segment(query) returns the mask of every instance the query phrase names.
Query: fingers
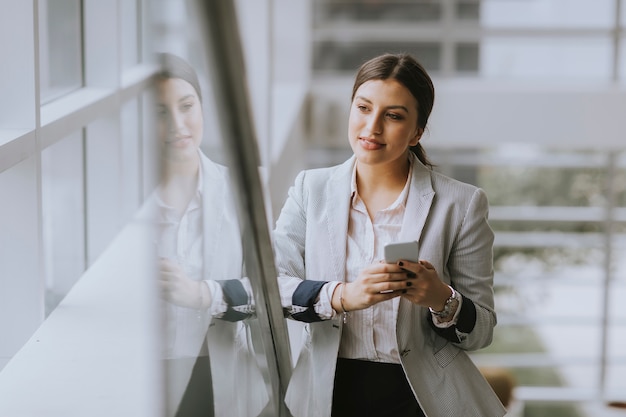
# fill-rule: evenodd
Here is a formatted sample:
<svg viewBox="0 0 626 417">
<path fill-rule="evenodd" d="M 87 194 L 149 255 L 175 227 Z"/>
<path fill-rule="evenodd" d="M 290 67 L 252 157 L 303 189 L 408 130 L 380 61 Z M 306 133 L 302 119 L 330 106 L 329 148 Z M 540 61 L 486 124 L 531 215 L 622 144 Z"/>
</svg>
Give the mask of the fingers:
<svg viewBox="0 0 626 417">
<path fill-rule="evenodd" d="M 174 272 L 178 271 L 181 269 L 178 263 L 170 259 L 164 258 L 159 258 L 158 262 L 158 266 L 161 271 Z"/>
<path fill-rule="evenodd" d="M 376 268 L 367 269 L 367 268 L 363 270 L 364 273 L 378 278 L 381 280 L 402 280 L 407 278 L 407 274 L 412 272 L 407 268 L 401 266 L 402 262 L 399 262 L 395 264 L 377 264 Z"/>
<path fill-rule="evenodd" d="M 423 266 L 427 269 L 432 270 L 436 269 L 435 268 L 432 264 L 425 260 L 421 260 L 420 259 L 419 264 Z"/>
</svg>

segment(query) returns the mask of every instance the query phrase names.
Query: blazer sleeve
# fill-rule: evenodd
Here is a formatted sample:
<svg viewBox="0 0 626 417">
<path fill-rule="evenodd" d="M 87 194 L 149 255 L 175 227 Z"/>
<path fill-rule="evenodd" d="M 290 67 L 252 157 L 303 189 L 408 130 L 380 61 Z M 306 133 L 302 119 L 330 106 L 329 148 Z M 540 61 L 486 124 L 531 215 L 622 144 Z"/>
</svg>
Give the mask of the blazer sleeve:
<svg viewBox="0 0 626 417">
<path fill-rule="evenodd" d="M 463 296 L 463 302 L 456 325 L 445 329 L 438 328 L 432 324 L 432 316 L 428 320 L 435 332 L 458 345 L 461 349 L 472 350 L 484 348 L 492 342 L 493 330 L 497 321 L 494 306 L 493 279 L 494 274 L 493 265 L 493 250 L 494 234 L 488 223 L 488 200 L 483 190 L 476 189 L 470 201 L 451 249 L 447 264 L 451 280 L 451 285 Z"/>
<path fill-rule="evenodd" d="M 323 320 L 315 313 L 314 305 L 318 298 L 321 290 L 326 281 L 306 280 L 305 255 L 307 220 L 306 204 L 307 197 L 305 187 L 305 181 L 306 171 L 302 171 L 297 177 L 294 185 L 290 188 L 286 202 L 282 209 L 273 234 L 278 273 L 278 281 L 281 300 L 285 316 L 299 321 L 312 322 Z"/>
</svg>

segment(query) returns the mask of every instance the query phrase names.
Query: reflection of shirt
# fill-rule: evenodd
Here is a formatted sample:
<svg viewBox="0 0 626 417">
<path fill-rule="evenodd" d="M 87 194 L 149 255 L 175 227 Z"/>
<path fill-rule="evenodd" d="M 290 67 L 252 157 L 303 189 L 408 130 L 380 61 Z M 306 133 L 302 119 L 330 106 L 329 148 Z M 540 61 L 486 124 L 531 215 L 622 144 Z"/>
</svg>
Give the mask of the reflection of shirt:
<svg viewBox="0 0 626 417">
<path fill-rule="evenodd" d="M 159 257 L 169 259 L 179 264 L 189 279 L 200 281 L 204 279 L 203 262 L 203 220 L 202 199 L 203 179 L 200 174 L 197 189 L 182 216 L 180 218 L 173 208 L 165 204 L 157 191 L 155 198 L 157 209 L 156 223 L 157 227 L 157 253 Z M 198 354 L 197 338 L 199 334 L 206 333 L 212 317 L 220 317 L 228 308 L 224 301 L 221 286 L 213 280 L 204 280 L 208 287 L 213 301 L 209 309 L 203 311 L 174 305 L 170 303 L 164 302 L 165 319 L 165 357 L 194 356 Z"/>
</svg>

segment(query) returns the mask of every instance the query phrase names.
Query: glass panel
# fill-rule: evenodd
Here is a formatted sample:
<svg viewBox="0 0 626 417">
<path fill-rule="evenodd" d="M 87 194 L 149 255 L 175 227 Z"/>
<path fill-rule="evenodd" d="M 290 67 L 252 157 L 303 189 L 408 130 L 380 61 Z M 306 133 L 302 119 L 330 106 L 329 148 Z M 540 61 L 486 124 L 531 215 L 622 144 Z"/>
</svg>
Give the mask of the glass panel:
<svg viewBox="0 0 626 417">
<path fill-rule="evenodd" d="M 456 55 L 456 71 L 464 73 L 477 73 L 479 70 L 480 52 L 480 48 L 479 44 L 458 44 L 455 49 Z"/>
<path fill-rule="evenodd" d="M 123 196 L 121 197 L 123 217 L 130 219 L 137 209 L 141 201 L 143 201 L 141 180 L 141 176 L 142 169 L 140 153 L 142 144 L 141 137 L 142 131 L 139 125 L 141 119 L 139 116 L 140 112 L 139 99 L 133 99 L 122 105 L 121 118 L 121 167 L 123 172 L 122 177 L 124 179 Z"/>
<path fill-rule="evenodd" d="M 326 0 L 313 2 L 313 6 L 315 10 L 316 23 L 340 22 L 345 21 L 399 21 L 430 22 L 440 20 L 442 15 L 442 6 L 439 1 L 412 1 L 408 0 L 380 1 L 348 0 Z"/>
<path fill-rule="evenodd" d="M 277 415 L 270 400 L 272 393 L 263 336 L 269 330 L 260 328 L 258 315 L 263 314 L 263 306 L 257 306 L 252 281 L 256 279 L 254 262 L 244 255 L 243 242 L 252 243 L 256 237 L 240 226 L 231 177 L 235 175 L 219 133 L 219 127 L 215 120 L 216 106 L 202 50 L 206 45 L 200 41 L 194 29 L 196 23 L 189 9 L 176 8 L 176 13 L 159 15 L 156 20 L 160 22 L 156 59 L 162 69 L 154 85 L 154 97 L 147 109 L 155 123 L 153 140 L 145 145 L 158 149 L 160 164 L 160 181 L 150 194 L 143 210 L 155 227 L 160 301 L 163 314 L 162 362 L 165 375 L 166 415 L 192 415 L 201 410 L 214 411 L 216 416 L 268 416 Z"/>
<path fill-rule="evenodd" d="M 388 52 L 392 53 L 407 52 L 412 54 L 419 59 L 420 63 L 429 71 L 439 71 L 441 67 L 441 44 L 426 42 L 384 42 L 341 43 L 320 42 L 315 44 L 313 53 L 314 55 L 313 61 L 314 69 L 318 71 L 346 71 L 355 72 L 361 64 L 368 59 L 380 54 Z"/>
<path fill-rule="evenodd" d="M 37 179 L 36 157 L 31 157 L 0 173 L 0 195 L 4 196 L 0 209 L 1 232 L 0 239 L 0 301 L 0 371 L 29 339 L 42 322 L 44 315 L 41 299 L 43 284 L 41 277 L 40 252 L 38 243 L 39 235 Z"/>
<path fill-rule="evenodd" d="M 50 101 L 62 95 L 79 88 L 83 85 L 82 58 L 82 0 L 39 0 L 40 68 L 40 76 L 41 100 L 42 104 Z"/>
<path fill-rule="evenodd" d="M 140 51 L 139 42 L 140 42 L 141 20 L 139 14 L 138 0 L 127 0 L 119 3 L 122 10 L 120 11 L 121 21 L 121 35 L 122 39 L 121 43 L 122 53 L 122 69 L 129 68 L 141 61 L 139 55 Z"/>
<path fill-rule="evenodd" d="M 571 79 L 578 78 L 601 79 L 611 79 L 612 45 L 610 38 L 589 38 L 585 37 L 567 38 L 529 38 L 487 38 L 481 43 L 480 66 L 480 74 L 485 77 L 500 78 L 542 78 Z"/>
<path fill-rule="evenodd" d="M 614 23 L 614 0 L 597 0 L 591 2 L 587 0 L 509 0 L 505 1 L 495 0 L 483 0 L 481 4 L 481 23 L 484 27 L 525 28 L 547 28 L 551 29 L 562 28 L 611 28 Z"/>
<path fill-rule="evenodd" d="M 80 131 L 46 148 L 42 153 L 42 203 L 44 259 L 46 282 L 46 316 L 52 311 L 66 295 L 85 269 L 85 227 L 84 204 L 83 147 L 82 135 Z"/>
<path fill-rule="evenodd" d="M 212 154 L 201 153 L 204 127 L 202 105 L 208 101 L 200 101 L 196 81 L 185 76 L 190 70 L 180 70 L 187 65 L 173 58 L 166 65 L 172 76 L 156 83 L 157 141 L 153 144 L 161 149 L 161 182 L 148 201 L 154 211 L 157 230 L 156 239 L 165 318 L 163 356 L 167 382 L 169 413 L 200 407 L 214 408 L 217 415 L 238 415 L 237 407 L 251 410 L 252 415 L 258 415 L 268 403 L 269 395 L 257 354 L 253 346 L 253 336 L 258 334 L 257 324 L 250 316 L 253 298 L 251 283 L 243 275 L 242 237 L 230 188 L 228 168 L 211 160 Z M 194 397 L 194 390 L 200 389 L 201 395 Z M 198 405 L 199 398 L 205 400 Z"/>
<path fill-rule="evenodd" d="M 477 21 L 480 19 L 481 11 L 481 0 L 459 0 L 455 5 L 455 10 L 457 19 L 465 21 Z"/>
</svg>

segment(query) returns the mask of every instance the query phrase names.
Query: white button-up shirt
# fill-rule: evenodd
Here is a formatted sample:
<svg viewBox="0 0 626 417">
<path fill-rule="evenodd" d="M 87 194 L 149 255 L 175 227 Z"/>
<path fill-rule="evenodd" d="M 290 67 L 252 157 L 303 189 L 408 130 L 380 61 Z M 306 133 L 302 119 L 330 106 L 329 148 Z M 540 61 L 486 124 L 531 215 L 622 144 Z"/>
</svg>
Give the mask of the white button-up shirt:
<svg viewBox="0 0 626 417">
<path fill-rule="evenodd" d="M 359 196 L 356 183 L 356 163 L 352 177 L 351 191 L 352 199 L 349 217 L 346 257 L 346 282 L 355 282 L 360 272 L 365 266 L 384 259 L 384 245 L 398 241 L 404 216 L 411 176 L 412 164 L 405 186 L 395 201 L 388 207 L 374 214 L 373 221 L 369 216 L 366 206 Z M 366 309 L 353 311 L 343 328 L 339 357 L 391 363 L 401 363 L 397 347 L 395 328 L 399 299 L 397 298 L 373 305 Z M 322 288 L 319 301 L 316 305 L 316 312 L 323 318 L 332 318 L 335 314 L 330 302 L 333 293 L 339 282 L 330 282 Z"/>
</svg>

